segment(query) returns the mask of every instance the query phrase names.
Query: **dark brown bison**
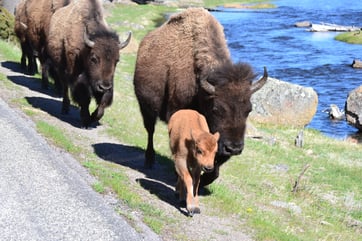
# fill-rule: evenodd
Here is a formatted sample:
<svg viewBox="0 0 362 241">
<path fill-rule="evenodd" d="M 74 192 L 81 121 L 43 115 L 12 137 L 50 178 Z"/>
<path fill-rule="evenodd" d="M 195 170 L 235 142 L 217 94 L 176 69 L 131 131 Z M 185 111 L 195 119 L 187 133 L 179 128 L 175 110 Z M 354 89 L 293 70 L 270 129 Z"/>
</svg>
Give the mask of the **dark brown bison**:
<svg viewBox="0 0 362 241">
<path fill-rule="evenodd" d="M 250 66 L 244 63 L 233 64 L 227 46 L 222 27 L 213 16 L 203 9 L 199 8 L 191 8 L 179 14 L 171 16 L 169 20 L 161 26 L 145 36 L 140 45 L 138 53 L 134 78 L 135 91 L 143 117 L 144 125 L 148 133 L 148 143 L 145 155 L 145 167 L 152 167 L 155 156 L 153 141 L 154 128 L 157 118 L 167 122 L 172 114 L 179 109 L 195 109 L 205 116 L 212 133 L 219 132 L 218 150 L 215 160 L 215 167 L 213 172 L 203 174 L 200 186 L 208 185 L 219 176 L 219 167 L 233 155 L 237 155 L 241 153 L 244 147 L 244 136 L 247 117 L 252 108 L 250 100 L 252 94 L 262 87 L 267 79 L 267 72 L 264 68 L 264 76 L 259 81 L 252 83 L 255 76 Z"/>
<path fill-rule="evenodd" d="M 113 31 L 110 30 L 103 18 L 103 13 L 102 2 L 99 0 L 78 0 L 72 2 L 67 6 L 56 11 L 51 20 L 47 47 L 47 51 L 51 60 L 51 65 L 55 67 L 56 71 L 56 76 L 63 85 L 63 96 L 62 113 L 68 113 L 70 102 L 68 94 L 68 89 L 70 85 L 73 99 L 80 107 L 80 112 L 82 127 L 88 127 L 92 122 L 96 122 L 103 116 L 105 107 L 111 105 L 113 98 L 113 81 L 116 65 L 119 59 L 119 51 L 130 42 L 131 33 L 125 42 L 120 43 L 118 35 Z M 90 116 L 89 107 L 91 96 L 95 98 L 97 105 L 96 109 Z"/>
<path fill-rule="evenodd" d="M 21 1 L 16 7 L 15 14 L 15 18 L 14 31 L 19 40 L 21 48 L 22 53 L 21 60 L 21 67 L 30 74 L 34 75 L 37 71 L 37 67 L 36 58 L 32 47 L 28 37 L 27 36 L 28 27 L 26 23 L 27 23 L 27 19 L 25 11 L 25 1 Z"/>
<path fill-rule="evenodd" d="M 191 216 L 195 213 L 200 213 L 198 193 L 201 173 L 202 171 L 209 172 L 213 170 L 214 166 L 214 158 L 218 148 L 217 142 L 219 138 L 219 133 L 211 134 L 205 118 L 204 116 L 193 110 L 184 109 L 176 112 L 171 116 L 168 124 L 168 128 L 170 141 L 170 147 L 178 176 L 176 187 L 176 192 L 179 192 L 179 197 L 181 201 L 184 197 L 184 191 L 186 188 L 186 207 L 190 216 Z"/>
<path fill-rule="evenodd" d="M 42 88 L 48 88 L 48 76 L 49 66 L 47 62 L 47 58 L 46 47 L 47 37 L 49 30 L 50 19 L 55 12 L 60 8 L 67 5 L 72 0 L 25 0 L 25 24 L 27 28 L 27 34 L 26 36 L 34 53 L 35 51 L 40 62 L 42 69 Z"/>
</svg>

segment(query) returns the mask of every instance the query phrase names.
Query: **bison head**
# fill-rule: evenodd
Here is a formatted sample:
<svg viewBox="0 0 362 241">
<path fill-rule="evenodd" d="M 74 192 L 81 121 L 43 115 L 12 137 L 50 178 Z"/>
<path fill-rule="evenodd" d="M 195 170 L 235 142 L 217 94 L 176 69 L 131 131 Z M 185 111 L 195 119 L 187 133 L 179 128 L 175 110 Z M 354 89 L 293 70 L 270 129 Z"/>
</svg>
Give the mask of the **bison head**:
<svg viewBox="0 0 362 241">
<path fill-rule="evenodd" d="M 248 64 L 241 63 L 235 64 L 227 63 L 222 66 L 209 73 L 209 76 L 200 80 L 201 91 L 199 105 L 200 103 L 200 110 L 206 117 L 211 132 L 219 131 L 220 135 L 218 146 L 218 156 L 229 157 L 233 155 L 237 155 L 241 153 L 244 147 L 244 138 L 247 118 L 252 109 L 252 105 L 250 99 L 252 94 L 259 89 L 266 83 L 267 77 L 267 71 L 264 67 L 264 75 L 261 79 L 254 83 L 251 81 L 256 77 Z"/>
<path fill-rule="evenodd" d="M 84 35 L 84 42 L 88 48 L 86 48 L 86 53 L 83 57 L 83 62 L 85 73 L 92 88 L 94 92 L 102 93 L 109 90 L 113 89 L 113 78 L 116 66 L 119 60 L 120 55 L 119 50 L 127 46 L 129 42 L 131 37 L 131 33 L 129 33 L 127 40 L 121 43 L 120 42 L 117 34 L 113 32 L 106 30 L 107 31 L 97 32 L 89 36 L 85 30 Z"/>
</svg>

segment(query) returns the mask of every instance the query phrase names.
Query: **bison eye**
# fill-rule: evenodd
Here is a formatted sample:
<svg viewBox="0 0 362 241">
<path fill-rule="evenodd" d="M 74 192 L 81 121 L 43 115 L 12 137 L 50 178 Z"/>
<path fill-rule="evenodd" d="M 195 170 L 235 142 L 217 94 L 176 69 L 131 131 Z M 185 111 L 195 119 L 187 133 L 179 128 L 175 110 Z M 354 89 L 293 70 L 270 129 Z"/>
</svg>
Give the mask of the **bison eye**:
<svg viewBox="0 0 362 241">
<path fill-rule="evenodd" d="M 97 64 L 98 63 L 98 59 L 94 56 L 92 56 L 90 60 L 93 64 Z"/>
<path fill-rule="evenodd" d="M 197 147 L 196 152 L 198 155 L 202 155 L 203 154 L 202 150 L 201 150 L 198 148 Z"/>
</svg>

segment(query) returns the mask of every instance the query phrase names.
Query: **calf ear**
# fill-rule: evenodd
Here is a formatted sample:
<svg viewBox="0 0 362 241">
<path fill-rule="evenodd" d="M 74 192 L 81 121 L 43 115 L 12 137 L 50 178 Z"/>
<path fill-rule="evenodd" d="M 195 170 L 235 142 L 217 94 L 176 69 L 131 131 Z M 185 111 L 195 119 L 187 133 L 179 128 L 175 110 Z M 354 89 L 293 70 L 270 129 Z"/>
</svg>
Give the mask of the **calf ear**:
<svg viewBox="0 0 362 241">
<path fill-rule="evenodd" d="M 219 140 L 220 136 L 219 132 L 214 133 L 213 135 L 217 142 Z"/>
<path fill-rule="evenodd" d="M 190 129 L 190 133 L 191 139 L 193 142 L 196 142 L 193 135 L 192 129 Z"/>
</svg>

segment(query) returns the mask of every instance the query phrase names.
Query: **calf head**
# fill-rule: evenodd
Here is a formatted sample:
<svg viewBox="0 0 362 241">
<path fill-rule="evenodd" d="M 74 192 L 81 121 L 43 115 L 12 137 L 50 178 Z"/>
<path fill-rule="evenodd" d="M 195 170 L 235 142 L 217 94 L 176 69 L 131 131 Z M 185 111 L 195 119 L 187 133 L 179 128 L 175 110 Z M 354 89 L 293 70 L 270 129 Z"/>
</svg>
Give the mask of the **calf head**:
<svg viewBox="0 0 362 241">
<path fill-rule="evenodd" d="M 86 53 L 83 57 L 84 74 L 85 74 L 93 91 L 93 92 L 102 93 L 113 89 L 113 80 L 115 69 L 120 57 L 119 50 L 126 47 L 130 40 L 131 35 L 130 32 L 126 41 L 121 43 L 120 42 L 117 34 L 108 30 L 103 30 L 105 31 L 97 32 L 89 36 L 84 31 L 84 42 L 88 48 L 86 49 Z"/>
<path fill-rule="evenodd" d="M 198 164 L 201 168 L 203 171 L 208 172 L 212 171 L 214 167 L 214 161 L 215 155 L 217 151 L 218 145 L 217 143 L 220 136 L 218 132 L 214 133 L 216 134 L 211 134 L 207 132 L 203 132 L 198 134 L 194 133 L 191 132 L 192 141 L 194 142 L 194 146 L 193 153 L 194 159 L 197 160 Z"/>
<path fill-rule="evenodd" d="M 237 155 L 241 153 L 244 147 L 244 140 L 247 118 L 252 109 L 252 105 L 250 99 L 252 94 L 263 86 L 267 79 L 267 72 L 264 68 L 264 75 L 259 81 L 252 83 L 255 76 L 251 68 L 248 64 L 241 63 L 235 64 L 226 63 L 222 66 L 209 73 L 209 76 L 200 80 L 201 90 L 199 103 L 200 105 L 200 111 L 206 118 L 211 132 L 219 131 L 220 135 L 218 146 L 218 156 L 229 157 L 233 155 Z"/>
</svg>

